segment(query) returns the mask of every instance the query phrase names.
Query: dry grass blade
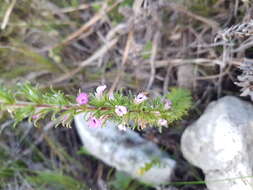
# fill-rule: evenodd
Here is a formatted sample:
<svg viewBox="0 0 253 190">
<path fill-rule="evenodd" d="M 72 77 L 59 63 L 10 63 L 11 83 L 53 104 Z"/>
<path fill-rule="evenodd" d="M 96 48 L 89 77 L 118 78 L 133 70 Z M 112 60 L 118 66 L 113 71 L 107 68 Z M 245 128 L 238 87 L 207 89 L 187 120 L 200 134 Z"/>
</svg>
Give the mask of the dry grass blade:
<svg viewBox="0 0 253 190">
<path fill-rule="evenodd" d="M 131 31 L 128 33 L 128 37 L 124 52 L 122 60 L 121 68 L 120 68 L 116 77 L 109 91 L 110 94 L 112 94 L 121 78 L 124 71 L 124 65 L 125 65 L 128 58 L 129 53 L 131 46 L 131 45 L 133 38 L 133 31 Z"/>
<path fill-rule="evenodd" d="M 160 37 L 160 33 L 159 31 L 157 32 L 156 33 L 154 37 L 152 48 L 152 53 L 150 59 L 150 65 L 151 69 L 150 74 L 150 78 L 147 86 L 147 90 L 151 90 L 150 89 L 154 81 L 155 77 L 155 66 L 157 53 L 158 45 Z"/>
<path fill-rule="evenodd" d="M 87 66 L 94 65 L 96 60 L 103 56 L 106 53 L 112 48 L 115 46 L 118 41 L 118 38 L 114 38 L 116 39 L 113 39 L 104 45 L 91 56 L 91 57 L 84 61 L 79 64 L 79 67 L 73 70 L 68 73 L 61 76 L 55 80 L 50 82 L 50 84 L 53 84 L 58 83 L 70 78 L 79 72 L 85 67 Z"/>
<path fill-rule="evenodd" d="M 76 7 L 69 7 L 63 8 L 58 11 L 54 12 L 57 14 L 58 13 L 68 13 L 76 11 L 85 10 L 89 8 L 90 8 L 96 4 L 96 5 L 100 5 L 102 3 L 93 3 L 91 4 L 83 4 L 79 5 Z"/>
<path fill-rule="evenodd" d="M 104 9 L 106 10 L 101 9 L 101 11 L 91 18 L 89 21 L 76 31 L 71 34 L 67 37 L 59 44 L 54 45 L 54 46 L 47 49 L 45 50 L 53 49 L 58 47 L 67 45 L 67 44 L 76 39 L 81 35 L 85 34 L 84 33 L 89 31 L 91 27 L 104 17 L 104 16 L 118 5 L 121 1 L 116 1 L 115 3 L 108 8 Z"/>
<path fill-rule="evenodd" d="M 16 3 L 16 0 L 12 0 L 12 1 L 5 14 L 4 17 L 3 21 L 1 25 L 1 30 L 4 30 L 6 27 L 9 21 L 11 13 Z"/>
<path fill-rule="evenodd" d="M 206 24 L 216 30 L 218 30 L 219 26 L 220 25 L 216 22 L 207 18 L 203 17 L 192 12 L 191 12 L 184 7 L 184 6 L 177 3 L 170 3 L 170 7 L 174 9 L 187 15 L 188 16 L 200 21 Z"/>
</svg>

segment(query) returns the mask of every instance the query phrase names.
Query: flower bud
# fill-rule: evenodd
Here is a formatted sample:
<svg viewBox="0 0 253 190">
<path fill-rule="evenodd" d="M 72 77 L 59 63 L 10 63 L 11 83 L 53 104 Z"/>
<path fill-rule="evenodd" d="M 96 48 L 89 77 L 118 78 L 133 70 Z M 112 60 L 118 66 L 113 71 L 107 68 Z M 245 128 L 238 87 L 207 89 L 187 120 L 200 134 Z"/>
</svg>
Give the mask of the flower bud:
<svg viewBox="0 0 253 190">
<path fill-rule="evenodd" d="M 105 85 L 100 85 L 102 86 L 98 86 L 96 90 L 95 96 L 97 97 L 95 98 L 101 98 L 103 94 L 103 93 L 107 86 Z"/>
</svg>

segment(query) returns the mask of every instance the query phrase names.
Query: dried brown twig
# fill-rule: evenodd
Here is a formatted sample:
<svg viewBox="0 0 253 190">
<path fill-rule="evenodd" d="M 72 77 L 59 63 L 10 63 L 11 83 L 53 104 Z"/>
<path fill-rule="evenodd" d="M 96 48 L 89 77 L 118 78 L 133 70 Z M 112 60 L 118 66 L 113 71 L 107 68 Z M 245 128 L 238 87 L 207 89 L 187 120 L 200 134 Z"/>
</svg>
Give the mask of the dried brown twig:
<svg viewBox="0 0 253 190">
<path fill-rule="evenodd" d="M 160 38 L 160 33 L 159 31 L 154 35 L 153 44 L 152 51 L 150 59 L 150 67 L 151 69 L 150 74 L 150 78 L 147 86 L 147 90 L 151 90 L 150 89 L 153 83 L 155 78 L 155 73 L 156 75 L 155 70 L 156 72 L 155 68 L 157 53 L 158 49 L 158 45 Z"/>
<path fill-rule="evenodd" d="M 86 60 L 80 63 L 78 67 L 78 68 L 75 69 L 66 74 L 63 75 L 59 77 L 53 81 L 50 82 L 50 84 L 53 84 L 58 83 L 70 78 L 74 75 L 81 71 L 84 67 L 93 65 L 97 62 L 94 62 L 106 53 L 112 48 L 115 46 L 118 40 L 118 38 L 114 38 L 116 39 L 113 39 L 104 45 L 99 49 L 90 57 Z"/>
<path fill-rule="evenodd" d="M 105 10 L 103 9 L 95 15 L 86 23 L 80 28 L 69 35 L 60 43 L 54 45 L 50 47 L 44 48 L 43 51 L 48 51 L 55 48 L 62 46 L 64 46 L 68 44 L 72 41 L 78 38 L 79 36 L 84 34 L 84 33 L 89 31 L 93 25 L 97 23 L 100 20 L 109 12 L 118 5 L 121 1 L 122 0 L 118 0 L 120 1 L 117 1 L 112 5 L 110 7 L 106 7 Z"/>
<path fill-rule="evenodd" d="M 113 83 L 109 91 L 110 94 L 112 94 L 116 87 L 122 76 L 124 71 L 124 67 L 128 58 L 129 53 L 133 39 L 133 31 L 130 31 L 128 34 L 127 43 L 126 43 L 124 52 L 121 65 L 117 75 L 114 82 Z"/>
</svg>

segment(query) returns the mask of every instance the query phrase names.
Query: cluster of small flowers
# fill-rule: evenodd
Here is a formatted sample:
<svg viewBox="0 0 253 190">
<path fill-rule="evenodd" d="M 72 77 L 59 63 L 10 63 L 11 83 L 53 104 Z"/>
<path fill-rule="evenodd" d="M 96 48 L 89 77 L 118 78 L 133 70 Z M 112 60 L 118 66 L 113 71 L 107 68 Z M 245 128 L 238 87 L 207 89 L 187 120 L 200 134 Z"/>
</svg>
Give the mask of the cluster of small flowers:
<svg viewBox="0 0 253 190">
<path fill-rule="evenodd" d="M 105 119 L 99 119 L 94 116 L 92 114 L 89 116 L 89 120 L 88 123 L 89 127 L 96 128 L 102 127 L 103 121 Z M 89 97 L 87 93 L 83 92 L 82 92 L 77 96 L 76 101 L 79 105 L 84 105 L 88 104 L 89 100 Z M 128 112 L 128 108 L 122 105 L 116 105 L 115 108 L 115 113 L 119 116 L 121 117 L 127 114 Z M 148 99 L 147 94 L 145 93 L 140 93 L 135 97 L 134 102 L 136 104 L 140 104 Z M 106 85 L 100 85 L 102 86 L 98 86 L 95 93 L 95 97 L 99 99 L 100 98 L 102 97 L 104 92 L 106 88 Z M 172 104 L 173 103 L 169 100 L 167 99 L 165 100 L 164 109 L 166 110 L 170 109 Z M 162 126 L 166 126 L 168 125 L 167 120 L 163 119 L 159 119 L 158 121 L 158 125 Z M 126 125 L 124 124 L 119 124 L 118 127 L 119 130 L 126 131 Z M 110 96 L 109 94 L 109 99 L 114 99 L 113 94 L 111 94 Z"/>
</svg>

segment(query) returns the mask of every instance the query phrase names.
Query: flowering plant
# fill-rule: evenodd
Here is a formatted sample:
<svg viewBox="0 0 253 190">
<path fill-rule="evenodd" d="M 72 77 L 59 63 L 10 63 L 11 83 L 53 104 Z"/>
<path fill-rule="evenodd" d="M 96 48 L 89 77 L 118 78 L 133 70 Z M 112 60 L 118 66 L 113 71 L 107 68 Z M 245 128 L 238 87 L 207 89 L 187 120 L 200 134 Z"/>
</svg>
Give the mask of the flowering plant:
<svg viewBox="0 0 253 190">
<path fill-rule="evenodd" d="M 39 120 L 51 115 L 51 120 L 55 121 L 57 126 L 60 124 L 69 128 L 75 115 L 85 112 L 88 117 L 88 123 L 89 127 L 101 127 L 106 120 L 112 120 L 119 124 L 118 125 L 120 130 L 126 130 L 127 126 L 133 128 L 137 127 L 142 129 L 147 127 L 156 126 L 168 126 L 168 124 L 180 119 L 187 113 L 191 105 L 191 98 L 190 93 L 186 90 L 173 88 L 170 93 L 164 96 L 152 99 L 148 97 L 147 93 L 140 93 L 134 97 L 133 95 L 125 96 L 118 92 L 111 94 L 105 92 L 106 86 L 104 85 L 97 88 L 95 93 L 88 94 L 84 92 L 80 92 L 76 97 L 64 95 L 61 91 L 50 89 L 49 92 L 45 92 L 37 87 L 32 86 L 30 83 L 21 84 L 16 91 L 0 86 L 0 110 L 7 110 L 15 120 L 15 125 L 19 122 L 27 118 L 36 125 Z"/>
</svg>

